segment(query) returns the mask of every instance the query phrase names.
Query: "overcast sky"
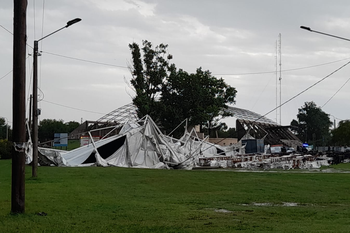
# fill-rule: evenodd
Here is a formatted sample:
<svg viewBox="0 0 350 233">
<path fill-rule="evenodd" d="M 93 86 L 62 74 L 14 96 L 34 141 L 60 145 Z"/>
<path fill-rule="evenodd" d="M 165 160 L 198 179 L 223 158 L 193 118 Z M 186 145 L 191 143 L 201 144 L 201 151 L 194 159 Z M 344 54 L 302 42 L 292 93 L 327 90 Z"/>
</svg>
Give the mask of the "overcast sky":
<svg viewBox="0 0 350 233">
<path fill-rule="evenodd" d="M 130 85 L 131 76 L 127 67 L 131 64 L 131 55 L 128 44 L 135 42 L 141 45 L 143 40 L 149 40 L 154 46 L 163 43 L 169 45 L 168 49 L 176 66 L 192 73 L 199 67 L 211 71 L 213 75 L 224 80 L 238 90 L 235 107 L 246 109 L 264 115 L 275 108 L 280 99 L 279 64 L 276 68 L 276 44 L 281 33 L 281 98 L 283 103 L 324 78 L 324 80 L 289 102 L 282 106 L 281 125 L 289 125 L 305 102 L 313 101 L 336 121 L 350 119 L 350 81 L 350 66 L 346 66 L 328 77 L 327 76 L 350 61 L 350 42 L 299 29 L 302 24 L 315 30 L 350 38 L 350 1 L 344 0 L 325 1 L 313 0 L 296 0 L 292 1 L 270 0 L 146 0 L 35 0 L 29 0 L 27 11 L 27 55 L 32 54 L 33 41 L 42 37 L 66 25 L 67 21 L 79 17 L 82 21 L 43 40 L 38 45 L 43 54 L 39 58 L 39 107 L 43 110 L 40 119 L 60 119 L 66 121 L 96 120 L 106 114 L 126 104 L 131 103 L 134 93 Z M 12 122 L 12 61 L 13 1 L 0 1 L 0 116 Z M 27 57 L 27 104 L 32 90 L 32 56 Z M 265 117 L 280 122 L 279 111 L 273 111 Z"/>
</svg>

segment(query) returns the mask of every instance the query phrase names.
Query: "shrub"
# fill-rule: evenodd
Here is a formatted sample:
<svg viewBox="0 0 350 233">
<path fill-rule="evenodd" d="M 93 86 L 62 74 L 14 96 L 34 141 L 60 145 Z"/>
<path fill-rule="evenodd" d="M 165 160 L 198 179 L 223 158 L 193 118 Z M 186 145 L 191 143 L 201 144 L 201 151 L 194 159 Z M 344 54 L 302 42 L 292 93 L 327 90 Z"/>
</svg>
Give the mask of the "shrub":
<svg viewBox="0 0 350 233">
<path fill-rule="evenodd" d="M 0 159 L 11 159 L 11 151 L 12 147 L 11 149 L 12 142 L 8 141 L 9 140 L 0 139 Z"/>
</svg>

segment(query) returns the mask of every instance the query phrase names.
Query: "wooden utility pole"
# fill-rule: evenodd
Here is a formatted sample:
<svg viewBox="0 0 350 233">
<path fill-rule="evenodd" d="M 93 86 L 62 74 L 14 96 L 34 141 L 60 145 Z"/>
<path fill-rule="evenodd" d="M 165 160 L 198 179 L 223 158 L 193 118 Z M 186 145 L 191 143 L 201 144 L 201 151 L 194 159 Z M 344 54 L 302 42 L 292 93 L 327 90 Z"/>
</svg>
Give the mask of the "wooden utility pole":
<svg viewBox="0 0 350 233">
<path fill-rule="evenodd" d="M 24 152 L 26 143 L 25 118 L 25 87 L 26 89 L 25 81 L 26 69 L 25 65 L 26 51 L 26 18 L 27 0 L 14 0 L 14 16 L 13 39 L 13 139 L 12 160 L 12 181 L 11 204 L 11 213 L 25 213 L 25 154 Z"/>
</svg>

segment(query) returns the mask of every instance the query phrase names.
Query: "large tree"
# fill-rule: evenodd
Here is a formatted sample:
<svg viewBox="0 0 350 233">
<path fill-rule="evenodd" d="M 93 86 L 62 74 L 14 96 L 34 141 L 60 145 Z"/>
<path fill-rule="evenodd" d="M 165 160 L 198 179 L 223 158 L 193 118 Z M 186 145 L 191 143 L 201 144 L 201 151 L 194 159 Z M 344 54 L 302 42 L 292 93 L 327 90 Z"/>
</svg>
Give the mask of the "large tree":
<svg viewBox="0 0 350 233">
<path fill-rule="evenodd" d="M 135 89 L 136 95 L 133 99 L 133 102 L 138 109 L 138 115 L 141 117 L 148 114 L 168 132 L 168 133 L 180 124 L 183 120 L 188 119 L 190 125 L 200 125 L 212 122 L 219 116 L 228 116 L 227 105 L 235 102 L 236 90 L 232 87 L 225 83 L 223 79 L 218 79 L 211 75 L 210 71 L 203 71 L 202 68 L 197 68 L 196 73 L 190 74 L 181 69 L 177 69 L 175 65 L 170 63 L 172 56 L 167 51 L 167 45 L 161 44 L 153 49 L 151 43 L 144 40 L 142 49 L 135 43 L 129 45 L 132 55 L 133 67 L 131 68 L 132 78 L 131 83 Z"/>
<path fill-rule="evenodd" d="M 315 103 L 311 101 L 312 102 L 305 102 L 304 106 L 298 109 L 298 113 L 297 116 L 298 120 L 293 120 L 291 123 L 292 126 L 295 126 L 297 135 L 302 141 L 310 143 L 317 145 L 324 145 L 330 138 L 330 128 L 332 124 L 328 114 L 327 114 L 319 107 Z"/>
<path fill-rule="evenodd" d="M 167 54 L 167 45 L 161 44 L 153 49 L 151 42 L 143 41 L 143 49 L 142 47 L 143 56 L 141 55 L 141 51 L 139 45 L 135 43 L 129 45 L 132 55 L 133 68 L 130 67 L 133 78 L 131 79 L 131 83 L 136 91 L 136 95 L 133 99 L 134 105 L 138 108 L 137 113 L 140 118 L 146 115 L 150 115 L 155 120 L 159 119 L 160 108 L 160 104 L 157 100 L 160 94 L 163 84 L 166 80 L 170 72 L 169 71 L 170 67 L 169 62 L 172 58 L 171 54 Z"/>
<path fill-rule="evenodd" d="M 226 111 L 228 103 L 234 103 L 234 99 L 236 94 L 236 89 L 226 84 L 223 79 L 218 79 L 211 75 L 210 71 L 204 71 L 200 68 L 193 74 L 189 74 L 181 69 L 177 71 L 173 69 L 167 80 L 166 85 L 163 86 L 162 95 L 160 99 L 165 108 L 162 112 L 162 116 L 163 124 L 167 124 L 168 128 L 173 127 L 178 124 L 184 119 L 188 119 L 189 125 L 211 125 L 211 128 L 219 126 L 221 122 L 216 122 L 215 118 L 219 116 L 226 116 L 231 115 Z"/>
<path fill-rule="evenodd" d="M 339 121 L 339 126 L 335 129 L 332 132 L 332 142 L 335 144 L 333 145 L 342 146 L 350 146 L 350 120 Z"/>
</svg>

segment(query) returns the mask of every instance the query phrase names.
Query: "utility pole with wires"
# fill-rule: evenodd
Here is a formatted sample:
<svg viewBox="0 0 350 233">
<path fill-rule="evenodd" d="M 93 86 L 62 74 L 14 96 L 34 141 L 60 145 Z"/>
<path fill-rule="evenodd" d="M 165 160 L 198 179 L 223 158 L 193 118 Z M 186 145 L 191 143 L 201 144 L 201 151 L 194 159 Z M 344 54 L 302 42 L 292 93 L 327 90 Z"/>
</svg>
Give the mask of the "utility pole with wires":
<svg viewBox="0 0 350 233">
<path fill-rule="evenodd" d="M 25 123 L 26 125 L 25 113 L 25 109 L 26 100 L 25 95 L 26 57 L 26 20 L 27 0 L 14 0 L 13 47 L 13 95 L 13 141 L 14 145 L 12 149 L 12 176 L 11 199 L 11 213 L 25 213 L 25 158 L 26 138 Z"/>
</svg>

